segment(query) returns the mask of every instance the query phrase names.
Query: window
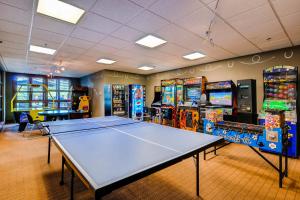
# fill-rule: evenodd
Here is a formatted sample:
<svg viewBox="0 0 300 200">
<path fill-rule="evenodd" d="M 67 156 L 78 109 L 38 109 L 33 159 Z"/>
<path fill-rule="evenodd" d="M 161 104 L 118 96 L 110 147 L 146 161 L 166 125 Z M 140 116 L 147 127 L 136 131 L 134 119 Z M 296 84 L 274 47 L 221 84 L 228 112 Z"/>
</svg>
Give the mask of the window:
<svg viewBox="0 0 300 200">
<path fill-rule="evenodd" d="M 45 107 L 52 108 L 65 109 L 71 108 L 71 90 L 70 92 L 71 85 L 71 81 L 67 79 L 58 78 L 54 79 L 48 79 L 43 77 L 17 76 L 15 79 L 14 90 L 15 92 L 19 91 L 16 98 L 15 103 L 15 107 L 19 110 L 27 110 L 31 108 L 39 108 L 41 109 Z M 43 84 L 48 86 L 48 93 L 42 85 Z M 30 86 L 27 84 L 33 84 Z"/>
<path fill-rule="evenodd" d="M 66 79 L 49 79 L 48 82 L 48 88 L 50 95 L 48 95 L 49 105 L 48 103 L 49 107 L 52 106 L 53 106 L 52 97 L 55 101 L 55 102 L 54 106 L 59 108 L 62 109 L 66 109 L 71 108 L 71 93 L 70 88 L 71 90 L 71 84 L 70 80 Z"/>
</svg>

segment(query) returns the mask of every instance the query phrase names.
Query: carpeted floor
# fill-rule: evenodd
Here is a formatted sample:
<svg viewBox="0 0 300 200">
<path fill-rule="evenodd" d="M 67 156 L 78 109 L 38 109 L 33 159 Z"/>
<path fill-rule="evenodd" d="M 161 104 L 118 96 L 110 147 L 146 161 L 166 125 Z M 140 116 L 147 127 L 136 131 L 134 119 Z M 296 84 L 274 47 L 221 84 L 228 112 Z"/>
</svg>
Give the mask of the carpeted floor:
<svg viewBox="0 0 300 200">
<path fill-rule="evenodd" d="M 289 166 L 289 178 L 284 180 L 284 188 L 278 189 L 278 176 L 275 170 L 268 165 L 249 148 L 242 145 L 232 144 L 218 151 L 218 156 L 200 162 L 200 190 L 201 198 L 197 198 L 195 194 L 195 169 L 193 160 L 189 159 L 154 174 L 117 190 L 113 191 L 102 199 L 107 200 L 160 199 L 180 200 L 185 199 L 252 199 L 300 199 L 300 160 L 290 159 Z M 69 199 L 69 187 L 70 173 L 67 171 L 65 177 L 66 183 L 63 187 L 59 185 L 60 176 L 61 156 L 53 144 L 52 151 L 52 158 L 50 166 L 47 163 L 47 137 L 29 137 L 13 131 L 14 129 L 10 127 L 8 131 L 0 133 L 0 200 L 17 200 L 52 199 L 58 200 Z M 79 179 L 75 178 L 75 199 L 88 200 L 94 198 L 79 180 Z M 277 157 L 269 154 L 264 154 L 277 164 Z"/>
</svg>

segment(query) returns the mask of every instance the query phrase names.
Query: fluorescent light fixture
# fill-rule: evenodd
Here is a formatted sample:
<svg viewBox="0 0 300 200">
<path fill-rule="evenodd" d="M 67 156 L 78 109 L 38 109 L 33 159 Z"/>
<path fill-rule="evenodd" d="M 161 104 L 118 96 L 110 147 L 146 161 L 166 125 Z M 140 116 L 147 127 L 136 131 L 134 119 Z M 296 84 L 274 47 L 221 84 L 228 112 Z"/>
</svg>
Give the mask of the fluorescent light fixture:
<svg viewBox="0 0 300 200">
<path fill-rule="evenodd" d="M 33 52 L 52 55 L 56 52 L 56 50 L 49 48 L 43 47 L 32 45 L 30 45 L 30 51 Z"/>
<path fill-rule="evenodd" d="M 167 41 L 164 40 L 159 38 L 152 35 L 148 35 L 144 37 L 137 41 L 136 42 L 137 44 L 151 48 L 153 48 L 163 44 L 167 42 Z"/>
<path fill-rule="evenodd" d="M 182 57 L 186 58 L 184 59 L 194 60 L 207 56 L 199 52 L 193 52 L 195 53 L 188 54 Z"/>
<path fill-rule="evenodd" d="M 84 10 L 69 4 L 63 2 L 58 0 L 39 0 L 37 8 L 37 12 L 54 18 L 64 21 L 74 24 L 78 24 L 77 23 L 81 17 L 85 12 Z"/>
<path fill-rule="evenodd" d="M 108 59 L 101 58 L 103 59 L 98 59 L 100 60 L 96 61 L 97 63 L 106 64 L 112 64 L 116 62 L 116 61 Z"/>
<path fill-rule="evenodd" d="M 138 69 L 146 71 L 154 69 L 154 67 L 148 66 L 142 66 L 138 68 Z"/>
</svg>

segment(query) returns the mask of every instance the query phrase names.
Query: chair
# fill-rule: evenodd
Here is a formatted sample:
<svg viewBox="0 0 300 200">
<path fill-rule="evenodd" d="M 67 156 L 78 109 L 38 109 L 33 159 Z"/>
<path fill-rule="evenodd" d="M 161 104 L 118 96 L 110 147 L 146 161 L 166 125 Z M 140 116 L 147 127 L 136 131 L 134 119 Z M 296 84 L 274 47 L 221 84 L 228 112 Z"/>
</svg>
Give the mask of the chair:
<svg viewBox="0 0 300 200">
<path fill-rule="evenodd" d="M 30 128 L 30 134 L 32 133 L 34 128 L 37 127 L 43 135 L 42 126 L 41 122 L 45 121 L 45 117 L 43 116 L 41 116 L 37 113 L 44 111 L 42 110 L 30 110 L 28 115 L 28 119 L 30 127 L 29 130 Z M 24 134 L 23 135 L 24 137 Z"/>
</svg>

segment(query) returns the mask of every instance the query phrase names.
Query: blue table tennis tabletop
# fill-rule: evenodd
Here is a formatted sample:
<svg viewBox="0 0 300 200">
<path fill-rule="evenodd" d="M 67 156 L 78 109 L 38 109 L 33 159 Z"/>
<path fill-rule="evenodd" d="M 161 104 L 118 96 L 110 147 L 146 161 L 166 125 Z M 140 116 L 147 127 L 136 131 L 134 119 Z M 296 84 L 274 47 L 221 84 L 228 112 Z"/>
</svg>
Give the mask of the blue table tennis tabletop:
<svg viewBox="0 0 300 200">
<path fill-rule="evenodd" d="M 72 170 L 72 178 L 75 173 L 94 194 L 96 199 L 100 198 L 109 192 L 122 186 L 146 176 L 154 172 L 169 166 L 189 157 L 196 155 L 198 159 L 198 169 L 199 167 L 199 153 L 204 150 L 223 141 L 221 137 L 198 133 L 151 123 L 138 121 L 117 117 L 104 117 L 100 118 L 95 118 L 54 122 L 49 122 L 49 132 L 53 141 L 62 154 L 62 183 L 63 181 L 63 166 L 66 164 L 70 166 Z M 197 176 L 197 196 L 199 193 L 199 179 Z M 73 196 L 73 189 L 71 189 L 71 199 Z"/>
</svg>

